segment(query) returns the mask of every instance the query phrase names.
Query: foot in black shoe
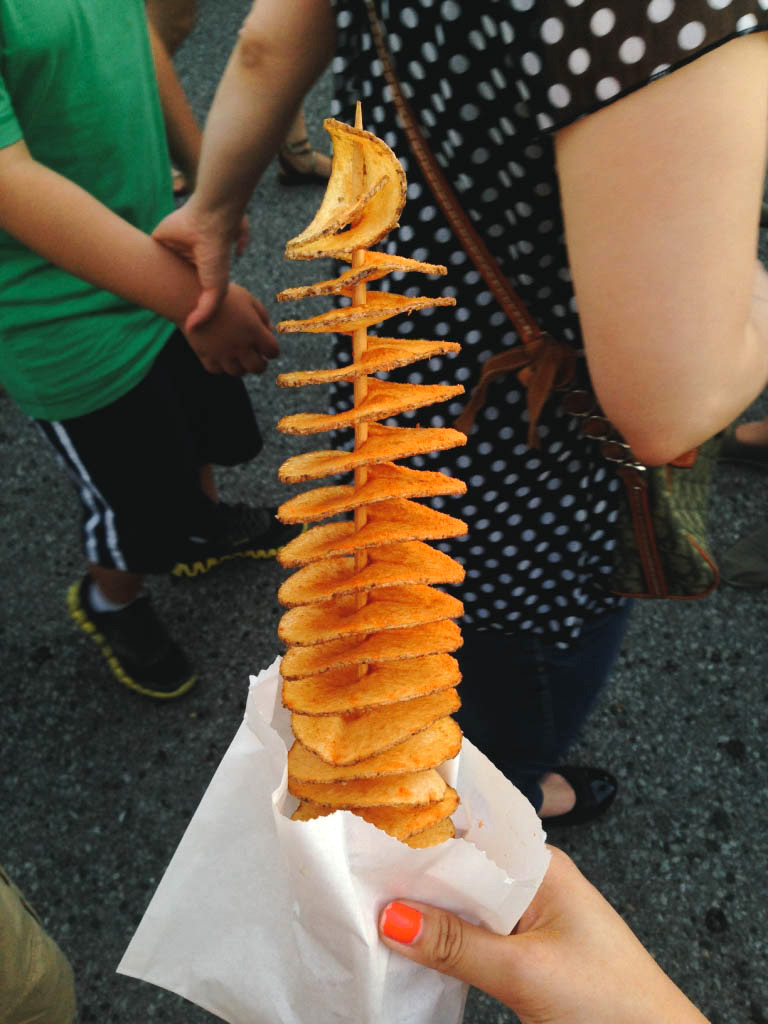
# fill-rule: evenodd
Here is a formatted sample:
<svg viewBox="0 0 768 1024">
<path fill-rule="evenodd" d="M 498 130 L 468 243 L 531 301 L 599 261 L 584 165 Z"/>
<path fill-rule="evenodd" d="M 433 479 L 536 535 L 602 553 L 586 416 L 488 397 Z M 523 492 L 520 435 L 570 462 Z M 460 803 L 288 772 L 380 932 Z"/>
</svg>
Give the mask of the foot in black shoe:
<svg viewBox="0 0 768 1024">
<path fill-rule="evenodd" d="M 723 582 L 735 587 L 753 589 L 768 586 L 768 525 L 765 524 L 743 538 L 725 552 L 719 560 L 721 578 Z"/>
<path fill-rule="evenodd" d="M 606 812 L 616 796 L 618 785 L 616 779 L 608 772 L 600 769 L 584 766 L 565 766 L 557 766 L 556 773 L 562 776 L 574 789 L 576 796 L 575 804 L 571 810 L 563 814 L 544 817 L 542 821 L 546 828 L 584 824 L 598 817 Z"/>
<path fill-rule="evenodd" d="M 172 699 L 185 693 L 196 683 L 196 677 L 183 653 L 168 635 L 164 627 L 155 615 L 148 597 L 141 597 L 117 612 L 98 612 L 93 609 L 88 596 L 89 580 L 87 576 L 70 586 L 67 597 L 69 612 L 75 623 L 97 644 L 111 671 L 122 684 L 143 695 L 159 699 Z"/>
<path fill-rule="evenodd" d="M 215 540 L 191 546 L 186 557 L 178 562 L 171 571 L 174 577 L 195 577 L 203 574 L 225 561 L 235 558 L 265 559 L 275 557 L 280 548 L 303 531 L 303 525 L 284 525 L 276 517 L 276 509 L 252 507 L 242 503 L 231 505 L 220 501 L 218 508 L 221 524 L 221 532 Z"/>
<path fill-rule="evenodd" d="M 739 440 L 734 427 L 730 426 L 725 432 L 718 454 L 718 461 L 738 465 L 744 465 L 763 469 L 768 468 L 768 445 L 757 442 L 747 442 Z"/>
</svg>

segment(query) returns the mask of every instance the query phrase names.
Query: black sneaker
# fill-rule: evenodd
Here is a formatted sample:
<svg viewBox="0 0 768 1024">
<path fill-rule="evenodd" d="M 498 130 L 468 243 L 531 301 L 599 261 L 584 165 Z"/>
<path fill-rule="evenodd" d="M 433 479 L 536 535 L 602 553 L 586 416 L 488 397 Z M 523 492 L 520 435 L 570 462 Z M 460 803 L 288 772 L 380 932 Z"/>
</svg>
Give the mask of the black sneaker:
<svg viewBox="0 0 768 1024">
<path fill-rule="evenodd" d="M 100 613 L 91 608 L 88 592 L 88 576 L 70 586 L 67 601 L 70 614 L 75 623 L 97 644 L 109 667 L 119 681 L 140 694 L 159 699 L 172 699 L 185 693 L 196 683 L 196 677 L 184 654 L 168 635 L 164 627 L 155 615 L 148 596 L 140 597 L 120 611 Z"/>
<path fill-rule="evenodd" d="M 276 510 L 269 508 L 255 508 L 243 503 L 231 504 L 219 502 L 218 507 L 222 520 L 222 532 L 216 540 L 197 544 L 190 548 L 188 556 L 176 564 L 172 570 L 172 576 L 192 578 L 203 574 L 225 561 L 235 558 L 263 559 L 275 557 L 279 549 L 304 530 L 303 525 L 283 525 L 276 517 Z"/>
</svg>

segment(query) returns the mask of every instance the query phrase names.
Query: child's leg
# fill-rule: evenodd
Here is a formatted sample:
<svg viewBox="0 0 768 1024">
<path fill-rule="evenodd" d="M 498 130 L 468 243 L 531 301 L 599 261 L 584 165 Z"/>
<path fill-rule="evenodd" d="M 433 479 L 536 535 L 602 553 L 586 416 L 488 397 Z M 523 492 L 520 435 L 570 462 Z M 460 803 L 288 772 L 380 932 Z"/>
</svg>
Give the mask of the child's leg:
<svg viewBox="0 0 768 1024">
<path fill-rule="evenodd" d="M 147 13 L 153 25 L 162 39 L 169 53 L 173 55 L 193 29 L 197 15 L 198 0 L 146 0 Z"/>
<path fill-rule="evenodd" d="M 200 467 L 200 484 L 202 492 L 213 501 L 218 503 L 219 497 L 212 466 L 210 463 L 206 463 Z"/>
<path fill-rule="evenodd" d="M 60 1024 L 73 1024 L 76 1016 L 74 981 L 72 967 L 56 943 L 43 928 L 38 916 L 20 892 L 0 867 L 0 946 L 3 958 L 3 970 L 0 974 L 0 1020 L 5 1022 L 56 1021 Z"/>
<path fill-rule="evenodd" d="M 89 562 L 88 567 L 88 573 L 92 581 L 107 600 L 117 605 L 128 605 L 138 597 L 146 575 L 137 573 L 115 569 L 106 568 Z"/>
<path fill-rule="evenodd" d="M 55 451 L 76 488 L 82 507 L 82 539 L 89 575 L 69 587 L 68 608 L 74 621 L 98 646 L 114 675 L 124 684 L 143 694 L 161 698 L 176 697 L 191 687 L 195 677 L 185 657 L 154 614 L 148 598 L 139 596 L 145 573 L 170 571 L 192 536 L 206 537 L 218 529 L 218 506 L 201 488 L 201 460 L 191 435 L 189 414 L 163 351 L 144 380 L 116 402 L 92 413 L 60 422 L 38 422 L 38 426 Z"/>
</svg>

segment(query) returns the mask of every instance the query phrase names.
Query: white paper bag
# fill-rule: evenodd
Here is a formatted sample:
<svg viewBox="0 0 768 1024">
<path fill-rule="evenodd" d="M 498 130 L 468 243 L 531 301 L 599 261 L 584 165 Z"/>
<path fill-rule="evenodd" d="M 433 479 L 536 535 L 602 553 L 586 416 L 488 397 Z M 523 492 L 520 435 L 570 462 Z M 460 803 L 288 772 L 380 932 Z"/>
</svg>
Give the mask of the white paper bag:
<svg viewBox="0 0 768 1024">
<path fill-rule="evenodd" d="M 377 937 L 379 910 L 393 898 L 412 899 L 445 907 L 474 922 L 508 934 L 526 908 L 543 878 L 549 858 L 540 821 L 530 804 L 472 744 L 465 740 L 459 757 L 441 769 L 463 801 L 453 818 L 460 838 L 426 850 L 413 850 L 347 811 L 306 822 L 289 821 L 296 802 L 287 792 L 287 750 L 292 741 L 289 713 L 281 707 L 279 660 L 252 681 L 245 717 L 198 808 L 117 970 L 172 990 L 233 1024 L 459 1024 L 463 1015 L 466 986 L 390 952 Z"/>
</svg>

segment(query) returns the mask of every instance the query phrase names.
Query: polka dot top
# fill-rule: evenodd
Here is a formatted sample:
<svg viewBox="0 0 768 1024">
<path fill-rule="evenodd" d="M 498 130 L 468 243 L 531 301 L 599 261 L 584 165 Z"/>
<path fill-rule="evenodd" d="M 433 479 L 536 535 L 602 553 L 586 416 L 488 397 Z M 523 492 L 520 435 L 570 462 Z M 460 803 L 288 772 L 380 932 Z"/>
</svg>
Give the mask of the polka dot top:
<svg viewBox="0 0 768 1024">
<path fill-rule="evenodd" d="M 553 131 L 665 75 L 739 34 L 768 28 L 768 0 L 640 0 L 636 3 L 599 0 L 377 0 L 401 84 L 415 111 L 427 140 L 467 212 L 512 283 L 544 329 L 579 349 L 581 338 L 566 249 L 554 157 Z M 540 420 L 541 449 L 528 448 L 525 395 L 513 373 L 493 383 L 466 447 L 413 460 L 411 464 L 460 476 L 469 485 L 466 498 L 434 499 L 434 505 L 468 521 L 468 536 L 440 546 L 466 566 L 464 627 L 537 633 L 560 646 L 569 646 L 586 623 L 618 605 L 607 584 L 621 492 L 618 476 L 553 395 Z M 356 100 L 362 100 L 364 124 L 390 145 L 405 167 L 409 185 L 402 226 L 383 243 L 387 251 L 448 266 L 448 276 L 434 279 L 395 273 L 380 284 L 402 293 L 456 296 L 457 307 L 434 309 L 386 323 L 386 331 L 413 338 L 449 338 L 463 344 L 459 356 L 431 359 L 390 376 L 416 383 L 462 383 L 470 391 L 486 357 L 521 342 L 454 236 L 423 180 L 399 125 L 370 34 L 365 5 L 359 0 L 335 0 L 337 35 L 333 116 L 352 123 Z M 463 407 L 460 400 L 398 417 L 402 425 L 450 426 Z M 331 396 L 336 410 L 350 404 L 349 389 L 337 388 Z M 337 362 L 350 362 L 348 338 L 336 342 Z"/>
</svg>

